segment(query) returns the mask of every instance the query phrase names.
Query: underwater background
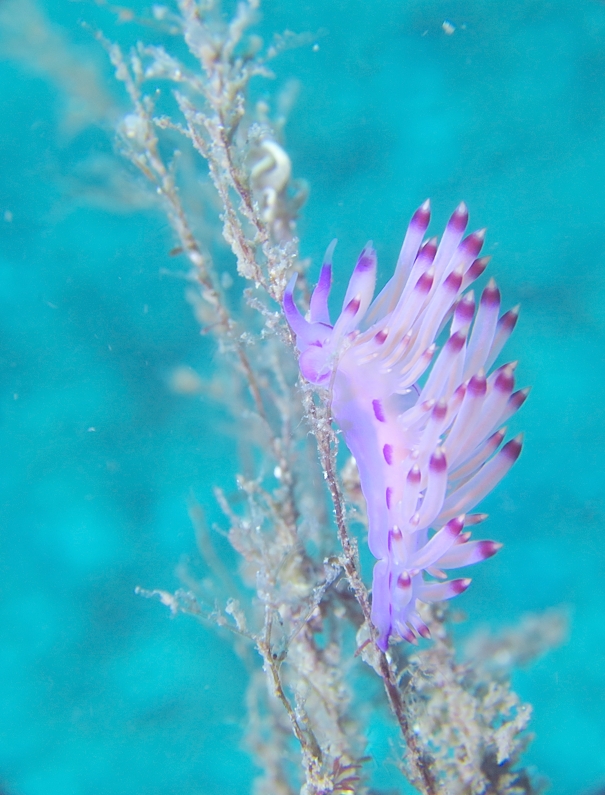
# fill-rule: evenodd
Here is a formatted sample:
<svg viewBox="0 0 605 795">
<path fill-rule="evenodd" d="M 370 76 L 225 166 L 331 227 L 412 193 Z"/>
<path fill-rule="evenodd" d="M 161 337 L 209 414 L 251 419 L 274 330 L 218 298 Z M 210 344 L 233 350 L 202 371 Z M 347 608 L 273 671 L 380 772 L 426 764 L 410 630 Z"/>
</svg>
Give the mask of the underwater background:
<svg viewBox="0 0 605 795">
<path fill-rule="evenodd" d="M 178 562 L 199 557 L 186 505 L 193 494 L 211 522 L 221 522 L 212 486 L 235 490 L 237 430 L 212 402 L 176 394 L 168 387 L 173 368 L 187 365 L 208 376 L 217 366 L 212 345 L 200 335 L 180 279 L 166 276 L 174 240 L 165 218 L 116 152 L 111 125 L 128 107 L 93 31 L 123 43 L 163 38 L 145 25 L 119 24 L 105 3 L 62 0 L 0 0 L 0 435 L 0 790 L 3 795 L 233 795 L 249 791 L 255 768 L 242 746 L 246 673 L 228 638 L 183 616 L 171 621 L 165 607 L 135 595 L 135 586 L 176 589 Z M 519 360 L 518 383 L 534 387 L 513 428 L 526 430 L 526 451 L 506 479 L 483 504 L 491 516 L 485 534 L 506 544 L 498 556 L 473 571 L 473 587 L 456 603 L 469 617 L 467 628 L 510 626 L 526 612 L 564 605 L 572 619 L 569 641 L 514 678 L 516 689 L 534 708 L 534 741 L 525 758 L 550 780 L 552 795 L 597 795 L 605 786 L 605 3 L 595 0 L 372 0 L 265 0 L 259 25 L 261 36 L 288 30 L 312 33 L 307 44 L 282 55 L 275 64 L 277 79 L 256 88 L 269 96 L 296 78 L 299 92 L 284 133 L 295 175 L 308 180 L 311 191 L 299 225 L 302 252 L 317 265 L 328 242 L 337 236 L 336 281 L 346 281 L 356 255 L 369 238 L 375 241 L 383 280 L 393 266 L 410 215 L 425 198 L 432 198 L 435 235 L 460 200 L 468 202 L 472 228 L 488 227 L 487 249 L 506 309 L 521 301 L 522 315 L 506 355 Z M 393 761 L 397 753 L 378 718 L 367 728 L 376 782 L 386 789 L 403 788 Z M 232 257 L 215 246 L 220 267 L 234 276 Z M 129 5 L 143 15 L 145 2 Z"/>
</svg>

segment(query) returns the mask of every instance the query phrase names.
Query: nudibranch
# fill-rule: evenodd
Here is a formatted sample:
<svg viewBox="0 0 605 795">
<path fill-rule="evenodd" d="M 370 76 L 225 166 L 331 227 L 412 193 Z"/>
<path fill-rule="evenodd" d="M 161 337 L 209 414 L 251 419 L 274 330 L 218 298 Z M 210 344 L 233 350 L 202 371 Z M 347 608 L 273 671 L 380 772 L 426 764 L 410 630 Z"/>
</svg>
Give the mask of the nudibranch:
<svg viewBox="0 0 605 795">
<path fill-rule="evenodd" d="M 528 390 L 513 391 L 515 363 L 507 363 L 488 373 L 517 322 L 518 307 L 500 315 L 500 292 L 492 279 L 483 291 L 477 308 L 473 291 L 464 292 L 484 272 L 490 257 L 479 257 L 486 230 L 464 236 L 469 214 L 463 202 L 454 212 L 438 245 L 436 238 L 424 240 L 431 214 L 428 200 L 412 216 L 392 278 L 374 300 L 377 260 L 371 242 L 363 248 L 349 282 L 340 316 L 332 325 L 328 307 L 335 240 L 328 249 L 306 318 L 292 299 L 297 275 L 290 281 L 284 295 L 284 311 L 297 343 L 300 371 L 307 381 L 330 390 L 333 415 L 358 466 L 361 488 L 367 504 L 369 549 L 375 558 L 372 591 L 372 617 L 380 649 L 387 650 L 390 637 L 416 642 L 418 636 L 428 637 L 429 631 L 418 611 L 419 602 L 435 602 L 453 597 L 467 589 L 470 579 L 447 579 L 446 571 L 473 564 L 495 554 L 501 545 L 489 540 L 471 540 L 470 528 L 487 517 L 470 511 L 490 492 L 520 456 L 521 436 L 504 443 L 506 420 L 524 403 Z M 438 351 L 436 340 L 448 337 Z"/>
</svg>

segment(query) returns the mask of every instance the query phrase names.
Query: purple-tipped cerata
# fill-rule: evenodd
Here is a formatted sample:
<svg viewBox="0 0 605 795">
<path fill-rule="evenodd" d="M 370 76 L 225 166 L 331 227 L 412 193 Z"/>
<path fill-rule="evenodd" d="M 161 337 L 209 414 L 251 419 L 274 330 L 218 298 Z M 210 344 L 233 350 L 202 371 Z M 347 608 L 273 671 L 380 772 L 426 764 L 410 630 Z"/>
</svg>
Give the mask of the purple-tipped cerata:
<svg viewBox="0 0 605 795">
<path fill-rule="evenodd" d="M 464 592 L 470 579 L 447 580 L 447 570 L 466 566 L 493 556 L 501 546 L 494 541 L 470 540 L 470 528 L 486 519 L 486 514 L 468 514 L 496 485 L 520 455 L 520 436 L 503 445 L 505 430 L 502 425 L 525 401 L 527 390 L 514 391 L 514 362 L 489 371 L 516 323 L 518 308 L 500 315 L 500 292 L 492 279 L 479 297 L 465 291 L 486 268 L 488 257 L 478 258 L 486 230 L 463 237 L 469 217 L 465 204 L 459 206 L 450 219 L 438 246 L 436 239 L 424 240 L 430 217 L 428 200 L 416 211 L 409 226 L 393 275 L 375 300 L 376 254 L 370 242 L 362 251 L 346 291 L 341 314 L 333 325 L 327 308 L 334 243 L 329 247 L 307 318 L 300 313 L 293 299 L 296 276 L 285 290 L 284 311 L 296 338 L 301 374 L 312 383 L 332 390 L 332 412 L 358 465 L 362 491 L 367 503 L 370 551 L 376 558 L 372 594 L 372 619 L 377 631 L 379 648 L 386 650 L 391 636 L 412 641 L 429 633 L 418 612 L 418 603 L 448 599 Z M 448 323 L 449 337 L 437 352 L 436 340 Z"/>
</svg>

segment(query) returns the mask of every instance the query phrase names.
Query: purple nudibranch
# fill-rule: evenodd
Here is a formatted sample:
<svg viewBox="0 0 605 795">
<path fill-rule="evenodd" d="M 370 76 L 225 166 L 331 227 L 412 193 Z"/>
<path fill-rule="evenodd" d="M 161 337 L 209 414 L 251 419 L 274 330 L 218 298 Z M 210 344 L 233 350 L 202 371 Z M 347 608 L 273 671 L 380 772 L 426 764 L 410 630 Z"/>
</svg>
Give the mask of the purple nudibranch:
<svg viewBox="0 0 605 795">
<path fill-rule="evenodd" d="M 284 311 L 296 339 L 301 374 L 311 383 L 331 389 L 333 415 L 358 466 L 361 486 L 367 505 L 370 550 L 376 559 L 372 590 L 372 620 L 377 631 L 377 645 L 386 652 L 391 637 L 416 642 L 418 636 L 428 637 L 429 631 L 418 611 L 418 603 L 450 599 L 467 589 L 470 579 L 447 580 L 446 571 L 476 563 L 496 553 L 501 545 L 493 541 L 471 540 L 468 528 L 484 520 L 486 515 L 468 513 L 493 489 L 520 455 L 521 437 L 516 437 L 501 446 L 506 432 L 502 425 L 523 404 L 528 390 L 513 391 L 515 363 L 505 364 L 486 375 L 514 328 L 518 315 L 518 307 L 500 316 L 500 293 L 493 280 L 485 286 L 477 308 L 473 292 L 463 292 L 486 268 L 489 258 L 478 258 L 486 230 L 463 237 L 469 219 L 464 202 L 452 214 L 438 246 L 436 239 L 423 240 L 430 220 L 430 206 L 427 200 L 411 219 L 392 278 L 374 300 L 377 256 L 370 242 L 363 248 L 350 280 L 340 316 L 332 325 L 328 305 L 335 240 L 328 248 L 306 319 L 294 303 L 295 274 L 284 293 Z M 436 338 L 449 322 L 449 337 L 437 354 Z"/>
</svg>

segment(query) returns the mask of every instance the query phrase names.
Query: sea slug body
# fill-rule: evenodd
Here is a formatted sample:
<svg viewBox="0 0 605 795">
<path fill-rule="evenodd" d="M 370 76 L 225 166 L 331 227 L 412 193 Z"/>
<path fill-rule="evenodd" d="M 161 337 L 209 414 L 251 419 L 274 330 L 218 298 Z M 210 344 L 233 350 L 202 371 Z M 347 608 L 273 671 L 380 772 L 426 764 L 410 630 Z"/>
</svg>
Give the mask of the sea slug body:
<svg viewBox="0 0 605 795">
<path fill-rule="evenodd" d="M 301 374 L 311 383 L 331 389 L 332 413 L 356 462 L 368 513 L 368 544 L 375 559 L 372 592 L 372 617 L 379 647 L 386 651 L 391 637 L 413 641 L 430 634 L 418 611 L 418 603 L 440 601 L 458 595 L 468 587 L 470 579 L 447 580 L 446 572 L 486 559 L 501 547 L 493 541 L 471 540 L 469 528 L 483 520 L 485 515 L 468 513 L 493 489 L 519 456 L 522 438 L 516 437 L 502 446 L 506 430 L 501 426 L 524 402 L 528 390 L 513 391 L 515 363 L 507 363 L 488 373 L 517 322 L 518 308 L 499 316 L 500 294 L 493 280 L 485 286 L 477 308 L 473 292 L 463 292 L 485 271 L 489 258 L 479 256 L 486 230 L 464 236 L 469 214 L 463 203 L 453 212 L 440 242 L 424 238 L 431 218 L 428 200 L 417 210 L 410 222 L 393 276 L 375 299 L 376 255 L 370 242 L 362 251 L 348 285 L 340 316 L 332 325 L 328 308 L 334 243 L 329 246 L 306 319 L 293 300 L 296 276 L 291 279 L 284 296 L 285 315 L 296 337 Z M 449 336 L 438 352 L 436 340 L 449 323 Z"/>
</svg>

